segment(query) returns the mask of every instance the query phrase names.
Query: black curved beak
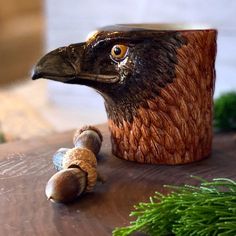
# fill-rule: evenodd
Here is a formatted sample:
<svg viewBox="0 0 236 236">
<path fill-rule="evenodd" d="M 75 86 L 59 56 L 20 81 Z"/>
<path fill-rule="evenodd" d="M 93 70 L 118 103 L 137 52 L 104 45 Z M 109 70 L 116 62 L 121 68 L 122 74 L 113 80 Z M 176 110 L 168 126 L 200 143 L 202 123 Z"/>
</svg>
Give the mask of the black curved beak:
<svg viewBox="0 0 236 236">
<path fill-rule="evenodd" d="M 77 44 L 73 44 L 66 47 L 62 47 L 54 50 L 48 53 L 40 59 L 33 70 L 32 79 L 35 80 L 40 78 L 44 78 L 52 80 L 59 81 L 64 83 L 77 84 L 86 84 L 86 81 L 96 81 L 106 83 L 113 83 L 119 80 L 118 75 L 104 75 L 93 73 L 85 72 L 81 71 L 81 64 L 83 60 L 84 54 L 84 49 L 86 45 L 85 43 L 79 43 Z"/>
<path fill-rule="evenodd" d="M 35 80 L 40 78 L 44 78 L 58 81 L 66 83 L 70 83 L 73 79 L 77 78 L 80 72 L 80 62 L 82 59 L 82 57 L 84 49 L 84 43 L 80 43 L 78 44 L 74 44 L 67 47 L 62 47 L 54 50 L 48 53 L 40 59 L 38 63 L 36 65 L 33 71 L 32 79 Z M 76 60 L 74 59 L 76 56 Z"/>
</svg>

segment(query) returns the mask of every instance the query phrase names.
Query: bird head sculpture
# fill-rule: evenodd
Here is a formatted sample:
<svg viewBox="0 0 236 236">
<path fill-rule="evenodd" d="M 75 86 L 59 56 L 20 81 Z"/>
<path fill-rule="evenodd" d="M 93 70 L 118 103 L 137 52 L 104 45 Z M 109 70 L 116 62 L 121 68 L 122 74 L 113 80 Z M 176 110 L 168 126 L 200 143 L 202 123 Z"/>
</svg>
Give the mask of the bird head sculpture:
<svg viewBox="0 0 236 236">
<path fill-rule="evenodd" d="M 168 29 L 164 26 L 156 25 L 117 25 L 102 28 L 96 32 L 85 42 L 62 47 L 48 53 L 36 64 L 32 79 L 45 78 L 71 84 L 85 85 L 93 88 L 103 96 L 108 117 L 108 122 L 111 133 L 112 148 L 114 155 L 128 160 L 147 163 L 182 164 L 202 159 L 210 154 L 212 135 L 212 100 L 215 77 L 214 67 L 216 47 L 216 30 L 198 30 Z"/>
</svg>

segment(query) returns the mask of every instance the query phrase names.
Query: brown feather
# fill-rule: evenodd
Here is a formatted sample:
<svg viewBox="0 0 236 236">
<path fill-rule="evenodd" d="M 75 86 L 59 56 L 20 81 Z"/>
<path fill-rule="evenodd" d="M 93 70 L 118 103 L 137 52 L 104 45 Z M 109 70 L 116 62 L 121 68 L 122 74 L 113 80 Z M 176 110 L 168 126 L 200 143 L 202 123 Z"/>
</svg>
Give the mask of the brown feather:
<svg viewBox="0 0 236 236">
<path fill-rule="evenodd" d="M 160 90 L 160 94 L 146 101 L 146 106 L 140 106 L 137 110 L 136 114 L 132 121 L 123 120 L 123 123 L 116 123 L 110 115 L 109 124 L 111 134 L 114 154 L 121 158 L 144 163 L 152 163 L 181 164 L 199 160 L 208 156 L 211 152 L 212 134 L 212 98 L 214 90 L 215 78 L 214 63 L 215 59 L 216 35 L 214 31 L 207 31 L 201 32 L 182 32 L 181 36 L 185 38 L 188 43 L 177 49 L 177 62 L 175 66 L 175 77 L 173 81 Z"/>
</svg>

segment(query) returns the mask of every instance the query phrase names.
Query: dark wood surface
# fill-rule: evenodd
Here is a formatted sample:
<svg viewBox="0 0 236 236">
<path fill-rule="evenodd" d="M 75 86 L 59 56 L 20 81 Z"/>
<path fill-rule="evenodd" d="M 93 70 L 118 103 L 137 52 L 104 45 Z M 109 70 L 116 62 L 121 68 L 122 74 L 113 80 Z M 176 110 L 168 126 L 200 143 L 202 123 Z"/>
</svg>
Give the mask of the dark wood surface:
<svg viewBox="0 0 236 236">
<path fill-rule="evenodd" d="M 130 220 L 128 216 L 134 205 L 140 201 L 147 201 L 150 195 L 157 191 L 165 192 L 166 191 L 162 186 L 165 184 L 173 184 L 192 183 L 196 182 L 189 178 L 191 174 L 207 178 L 220 177 L 230 177 L 236 180 L 236 143 L 235 134 L 219 134 L 215 135 L 212 156 L 206 160 L 191 164 L 176 166 L 163 166 L 138 164 L 118 159 L 111 154 L 109 136 L 106 126 L 102 124 L 101 129 L 104 136 L 104 142 L 99 157 L 99 170 L 106 179 L 105 184 L 97 184 L 93 193 L 87 194 L 80 198 L 75 202 L 68 205 L 56 204 L 46 200 L 44 189 L 47 181 L 55 171 L 53 168 L 51 159 L 54 152 L 61 147 L 71 147 L 72 143 L 72 132 L 51 135 L 45 138 L 39 138 L 26 141 L 21 141 L 0 145 L 0 235 L 22 235 L 26 236 L 31 235 L 63 235 L 102 236 L 110 235 L 114 227 L 126 225 Z"/>
</svg>

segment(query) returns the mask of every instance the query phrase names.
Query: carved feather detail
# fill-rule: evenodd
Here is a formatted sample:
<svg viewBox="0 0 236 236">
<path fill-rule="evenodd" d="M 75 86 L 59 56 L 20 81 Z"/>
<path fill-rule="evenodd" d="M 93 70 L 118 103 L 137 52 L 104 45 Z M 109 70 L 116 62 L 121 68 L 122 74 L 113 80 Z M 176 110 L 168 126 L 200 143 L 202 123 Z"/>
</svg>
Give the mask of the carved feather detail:
<svg viewBox="0 0 236 236">
<path fill-rule="evenodd" d="M 140 25 L 138 29 L 130 25 L 119 25 L 111 27 L 106 27 L 98 31 L 96 35 L 87 42 L 74 44 L 56 49 L 48 53 L 39 61 L 34 70 L 33 79 L 42 78 L 48 78 L 66 83 L 86 85 L 96 89 L 104 98 L 107 112 L 112 144 L 113 153 L 120 158 L 145 163 L 181 164 L 199 160 L 208 156 L 211 152 L 212 132 L 212 100 L 215 82 L 215 75 L 214 66 L 216 50 L 216 30 L 212 29 L 206 30 L 162 30 L 156 25 L 156 30 L 146 25 Z M 126 50 L 125 57 L 117 59 L 112 56 L 113 47 Z"/>
<path fill-rule="evenodd" d="M 153 98 L 146 101 L 146 106 L 141 106 L 138 108 L 135 116 L 131 122 L 124 120 L 118 123 L 113 121 L 113 119 L 109 118 L 109 126 L 111 133 L 113 152 L 116 156 L 133 161 L 145 163 L 181 164 L 199 160 L 208 156 L 211 152 L 212 136 L 212 99 L 214 91 L 215 77 L 214 65 L 215 59 L 216 37 L 215 32 L 209 31 L 201 32 L 182 32 L 181 35 L 186 39 L 188 43 L 177 49 L 177 62 L 175 66 L 175 77 L 173 81 L 160 90 L 159 94 Z"/>
</svg>

